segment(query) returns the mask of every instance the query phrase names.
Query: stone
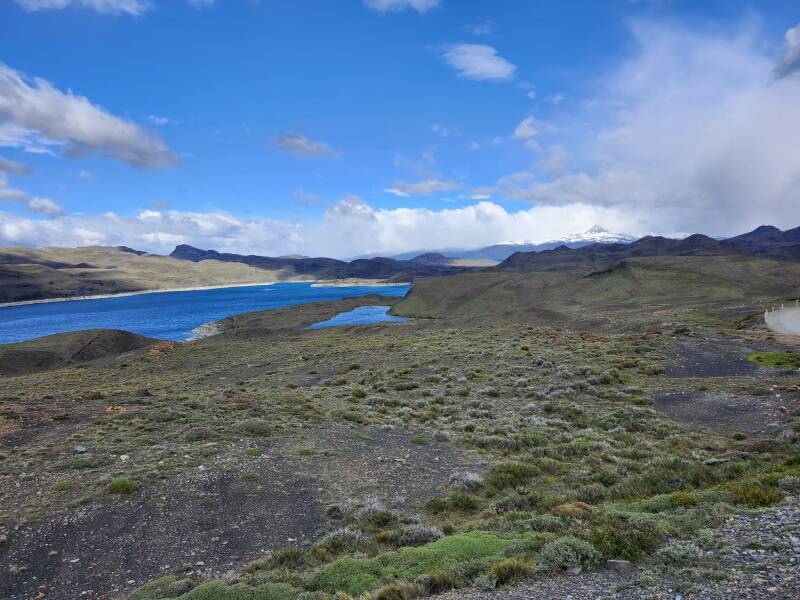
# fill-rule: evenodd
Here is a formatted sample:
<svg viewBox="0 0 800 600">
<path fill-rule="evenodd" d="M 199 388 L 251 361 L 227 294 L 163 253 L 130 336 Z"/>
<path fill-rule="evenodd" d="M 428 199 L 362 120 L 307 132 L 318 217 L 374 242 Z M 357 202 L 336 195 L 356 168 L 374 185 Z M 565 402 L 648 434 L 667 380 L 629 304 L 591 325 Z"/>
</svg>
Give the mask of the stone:
<svg viewBox="0 0 800 600">
<path fill-rule="evenodd" d="M 625 560 L 606 560 L 606 567 L 621 576 L 628 576 L 632 573 L 633 567 L 632 562 Z"/>
<path fill-rule="evenodd" d="M 73 449 L 76 454 L 80 454 L 85 453 L 87 452 L 87 448 L 83 446 L 77 446 Z"/>
</svg>

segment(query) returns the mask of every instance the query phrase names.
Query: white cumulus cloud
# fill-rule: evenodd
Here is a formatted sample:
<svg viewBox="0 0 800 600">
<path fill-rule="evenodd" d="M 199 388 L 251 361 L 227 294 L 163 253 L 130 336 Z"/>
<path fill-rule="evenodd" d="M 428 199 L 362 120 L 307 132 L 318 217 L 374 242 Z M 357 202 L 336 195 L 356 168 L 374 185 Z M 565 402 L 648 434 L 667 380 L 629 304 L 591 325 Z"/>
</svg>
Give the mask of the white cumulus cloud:
<svg viewBox="0 0 800 600">
<path fill-rule="evenodd" d="M 396 12 L 408 9 L 412 9 L 421 14 L 423 14 L 440 4 L 440 0 L 364 0 L 364 4 L 369 8 L 376 11 L 384 13 L 389 12 Z"/>
<path fill-rule="evenodd" d="M 30 212 L 52 218 L 65 214 L 63 208 L 54 201 L 48 198 L 31 196 L 26 192 L 9 186 L 7 176 L 0 170 L 0 202 L 12 202 L 21 205 Z"/>
<path fill-rule="evenodd" d="M 456 182 L 450 181 L 444 181 L 437 179 L 429 179 L 415 182 L 398 181 L 394 187 L 385 189 L 385 192 L 401 197 L 418 196 L 429 196 L 437 192 L 450 191 L 458 189 L 462 186 Z"/>
<path fill-rule="evenodd" d="M 303 135 L 290 133 L 282 133 L 275 139 L 275 143 L 278 148 L 303 156 L 326 156 L 337 157 L 341 156 L 341 152 L 333 148 L 328 144 L 324 142 L 311 139 Z"/>
<path fill-rule="evenodd" d="M 443 50 L 443 57 L 446 63 L 456 70 L 461 77 L 480 81 L 502 81 L 511 79 L 514 75 L 516 68 L 512 63 L 500 56 L 493 47 L 481 44 L 460 43 L 445 46 Z"/>
<path fill-rule="evenodd" d="M 794 73 L 800 71 L 800 23 L 786 31 L 785 36 L 785 49 L 784 56 L 775 69 L 775 73 L 777 77 L 784 77 Z"/>
<path fill-rule="evenodd" d="M 175 164 L 177 160 L 175 156 L 158 136 L 91 103 L 87 98 L 76 95 L 71 91 L 61 92 L 49 82 L 38 78 L 29 80 L 13 69 L 0 63 L 0 144 L 4 141 L 9 145 L 48 150 L 53 145 L 64 146 L 64 156 L 75 157 L 97 152 L 104 156 L 116 158 L 134 167 L 144 169 L 164 168 Z"/>
<path fill-rule="evenodd" d="M 29 11 L 52 10 L 58 10 L 70 7 L 77 7 L 90 9 L 102 14 L 127 14 L 136 16 L 145 13 L 153 4 L 147 0 L 15 0 L 24 9 Z"/>
</svg>

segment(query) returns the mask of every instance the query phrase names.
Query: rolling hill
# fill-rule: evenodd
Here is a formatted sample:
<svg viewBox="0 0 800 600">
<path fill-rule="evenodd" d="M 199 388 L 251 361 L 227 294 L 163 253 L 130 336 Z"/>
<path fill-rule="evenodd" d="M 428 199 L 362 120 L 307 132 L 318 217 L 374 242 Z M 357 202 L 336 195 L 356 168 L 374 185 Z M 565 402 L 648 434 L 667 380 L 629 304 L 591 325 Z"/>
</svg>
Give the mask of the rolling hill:
<svg viewBox="0 0 800 600">
<path fill-rule="evenodd" d="M 159 289 L 174 289 L 264 282 L 293 277 L 294 273 L 279 270 L 267 271 L 246 265 L 211 260 L 196 263 L 135 251 L 128 248 L 100 247 L 77 248 L 0 248 L 0 303 L 130 292 Z"/>
</svg>

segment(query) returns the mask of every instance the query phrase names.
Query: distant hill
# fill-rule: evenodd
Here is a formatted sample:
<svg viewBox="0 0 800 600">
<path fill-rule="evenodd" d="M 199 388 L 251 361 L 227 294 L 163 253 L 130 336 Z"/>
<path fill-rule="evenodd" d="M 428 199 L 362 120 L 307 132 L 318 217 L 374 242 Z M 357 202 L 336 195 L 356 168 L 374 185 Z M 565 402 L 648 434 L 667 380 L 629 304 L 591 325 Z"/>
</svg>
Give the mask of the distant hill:
<svg viewBox="0 0 800 600">
<path fill-rule="evenodd" d="M 309 258 L 271 257 L 225 253 L 220 253 L 213 250 L 203 250 L 187 245 L 180 245 L 169 255 L 174 258 L 196 262 L 211 260 L 242 263 L 258 268 L 272 270 L 279 269 L 296 276 L 306 276 L 318 279 L 343 279 L 347 278 L 386 279 L 391 278 L 397 281 L 410 281 L 417 277 L 450 275 L 459 272 L 459 268 L 444 264 L 403 260 L 381 257 L 357 259 L 349 262 L 328 258 Z"/>
<path fill-rule="evenodd" d="M 282 270 L 266 271 L 251 266 L 211 260 L 195 263 L 124 248 L 106 247 L 83 247 L 79 248 L 0 248 L 0 303 L 142 291 L 158 289 L 174 289 L 272 281 L 286 277 Z"/>
<path fill-rule="evenodd" d="M 450 265 L 454 259 L 443 255 L 439 253 L 425 253 L 409 259 L 412 260 L 410 261 L 419 264 L 443 266 Z"/>
<path fill-rule="evenodd" d="M 216 260 L 224 262 L 236 262 L 246 264 L 257 268 L 269 270 L 287 270 L 300 275 L 317 273 L 322 270 L 344 265 L 344 261 L 328 258 L 270 257 L 254 255 L 245 255 L 226 253 L 220 253 L 214 250 L 204 250 L 185 244 L 176 247 L 169 256 L 173 258 L 195 262 L 207 260 Z"/>
<path fill-rule="evenodd" d="M 657 236 L 646 236 L 630 243 L 596 243 L 576 248 L 570 248 L 564 245 L 539 252 L 516 252 L 495 268 L 500 271 L 521 272 L 571 270 L 593 270 L 606 268 L 618 261 L 634 257 L 659 256 L 755 256 L 780 260 L 800 260 L 800 228 L 783 231 L 771 226 L 762 226 L 751 232 L 727 239 L 719 240 L 700 234 L 695 234 L 683 239 L 674 239 Z"/>
</svg>

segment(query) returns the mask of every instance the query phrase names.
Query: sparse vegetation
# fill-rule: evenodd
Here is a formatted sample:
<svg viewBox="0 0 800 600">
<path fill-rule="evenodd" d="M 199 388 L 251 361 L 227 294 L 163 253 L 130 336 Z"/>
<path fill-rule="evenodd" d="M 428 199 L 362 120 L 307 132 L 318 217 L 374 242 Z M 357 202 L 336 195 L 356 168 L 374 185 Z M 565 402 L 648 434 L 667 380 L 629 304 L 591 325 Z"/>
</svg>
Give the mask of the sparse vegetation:
<svg viewBox="0 0 800 600">
<path fill-rule="evenodd" d="M 300 510 L 309 525 L 304 537 L 276 535 L 282 542 L 245 549 L 236 560 L 241 567 L 221 581 L 209 581 L 206 575 L 158 580 L 139 589 L 134 599 L 165 598 L 182 586 L 186 598 L 225 597 L 313 598 L 340 593 L 375 598 L 416 598 L 452 588 L 476 586 L 492 589 L 524 580 L 532 570 L 595 569 L 605 558 L 637 561 L 660 577 L 661 570 L 685 570 L 695 548 L 705 549 L 709 534 L 725 517 L 755 507 L 771 506 L 797 490 L 798 466 L 790 462 L 796 454 L 798 376 L 764 368 L 751 377 L 676 377 L 672 368 L 677 336 L 661 324 L 684 321 L 677 312 L 628 318 L 625 311 L 610 313 L 626 331 L 565 329 L 533 322 L 434 319 L 394 330 L 300 332 L 306 310 L 320 321 L 319 307 L 300 307 L 277 316 L 269 313 L 238 317 L 234 334 L 126 357 L 123 362 L 0 379 L 4 416 L 32 407 L 70 418 L 44 421 L 55 442 L 31 438 L 22 449 L 2 453 L 0 476 L 26 475 L 20 486 L 2 488 L 3 523 L 31 523 L 96 501 L 100 496 L 138 492 L 150 499 L 182 495 L 181 511 L 206 510 L 233 488 L 252 522 L 241 519 L 227 536 L 266 530 Z M 731 398 L 743 395 L 788 408 L 781 439 L 761 439 L 737 421 L 738 436 L 695 429 L 656 410 L 653 397 L 675 389 Z M 201 539 L 214 537 L 213 550 L 228 558 L 227 538 L 209 527 Z M 214 559 L 199 552 L 189 560 L 217 569 Z M 692 320 L 692 340 L 703 337 L 704 325 Z M 430 301 L 425 292 L 402 310 Z M 295 323 L 290 334 L 278 329 L 280 321 Z"/>
</svg>

